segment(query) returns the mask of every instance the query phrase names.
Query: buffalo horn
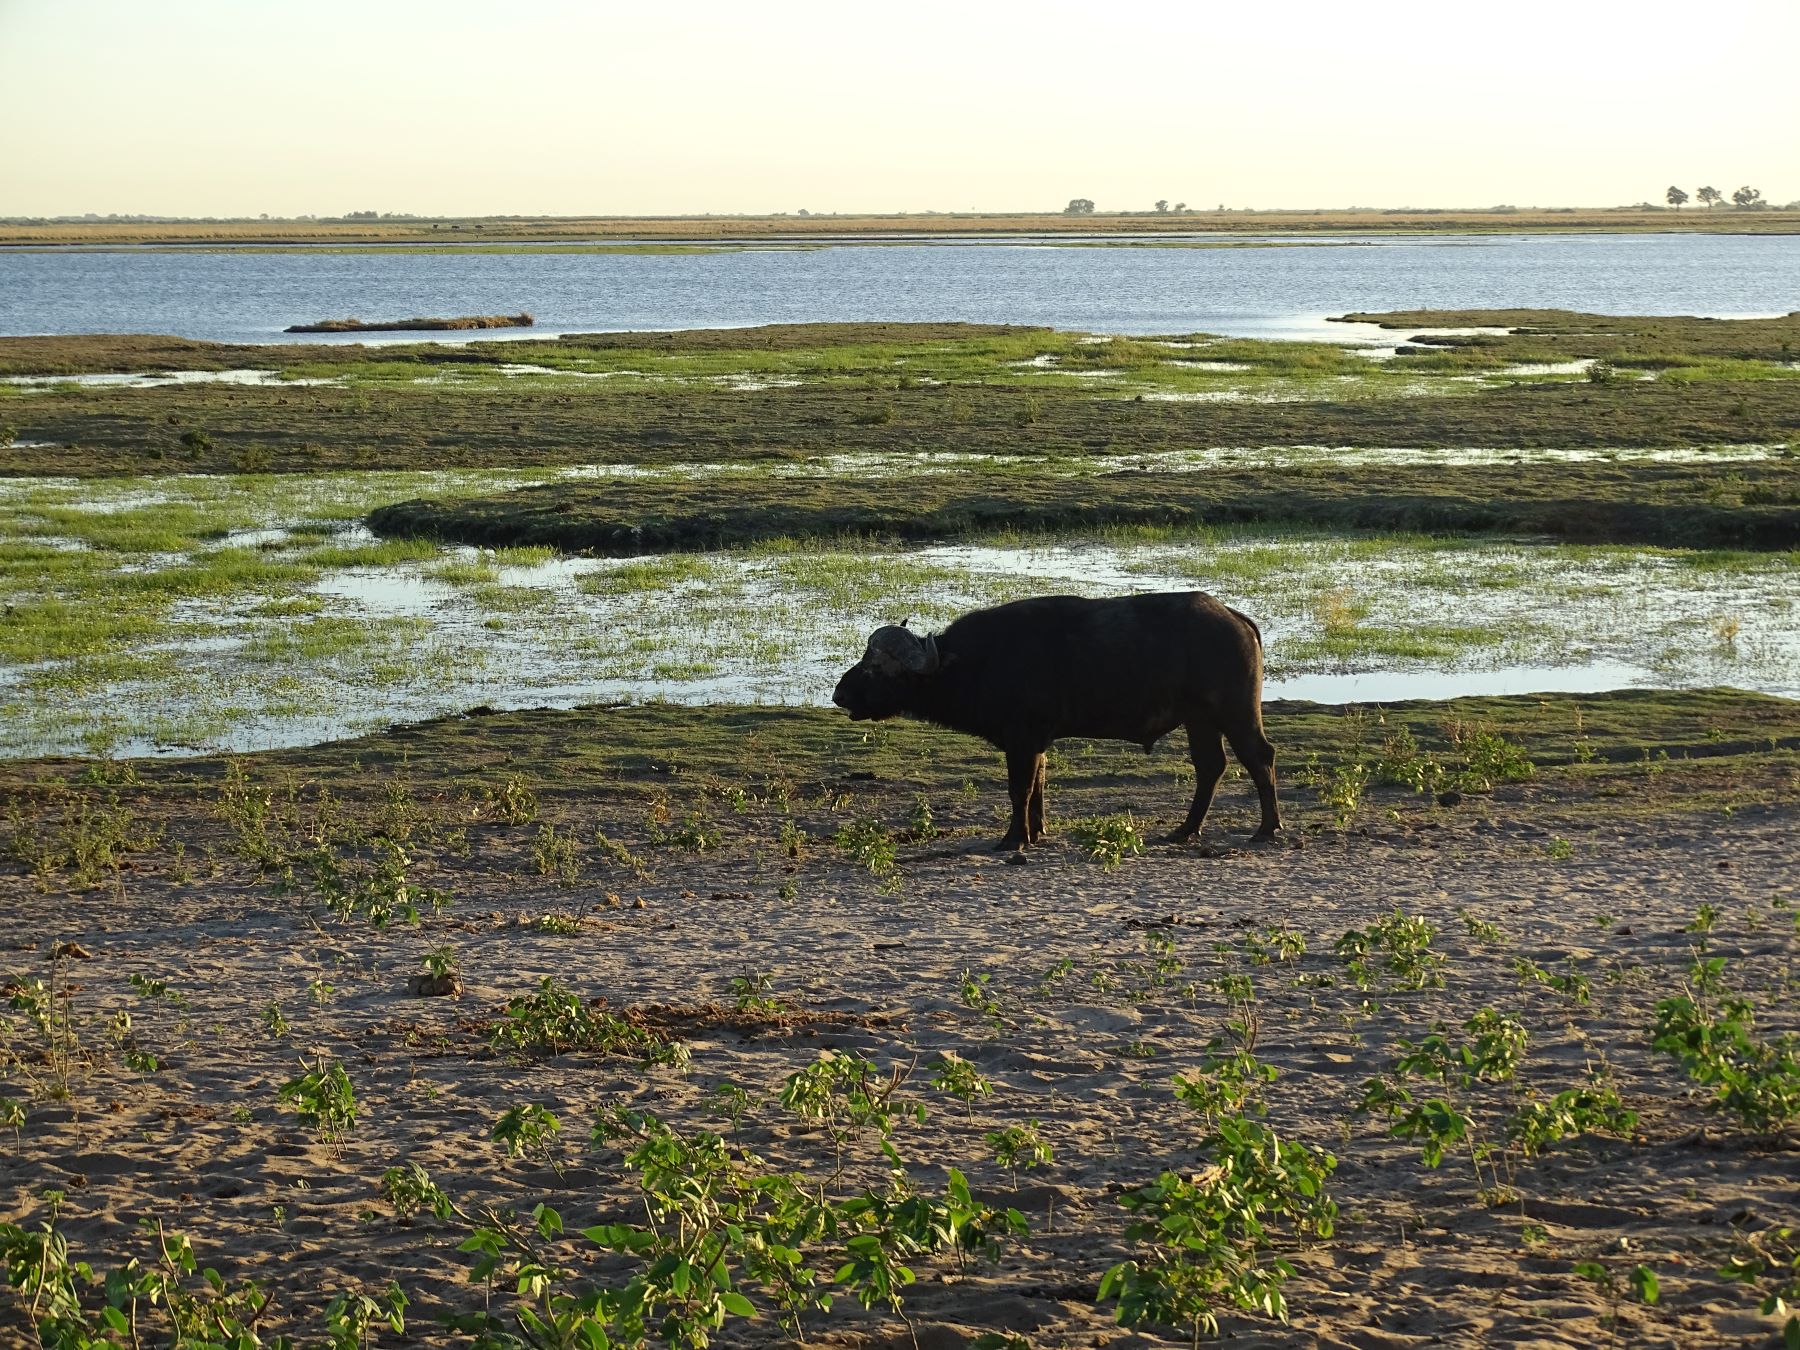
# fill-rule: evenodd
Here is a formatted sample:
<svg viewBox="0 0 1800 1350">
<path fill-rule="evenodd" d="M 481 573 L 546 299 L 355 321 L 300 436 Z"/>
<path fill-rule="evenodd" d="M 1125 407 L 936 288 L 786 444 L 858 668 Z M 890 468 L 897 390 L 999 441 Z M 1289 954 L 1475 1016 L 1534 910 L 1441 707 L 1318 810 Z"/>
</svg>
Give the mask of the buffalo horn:
<svg viewBox="0 0 1800 1350">
<path fill-rule="evenodd" d="M 881 665 L 890 666 L 906 673 L 916 675 L 933 674 L 939 667 L 939 657 L 934 634 L 921 638 L 902 626 L 888 625 L 876 630 L 868 642 L 867 656 Z"/>
</svg>

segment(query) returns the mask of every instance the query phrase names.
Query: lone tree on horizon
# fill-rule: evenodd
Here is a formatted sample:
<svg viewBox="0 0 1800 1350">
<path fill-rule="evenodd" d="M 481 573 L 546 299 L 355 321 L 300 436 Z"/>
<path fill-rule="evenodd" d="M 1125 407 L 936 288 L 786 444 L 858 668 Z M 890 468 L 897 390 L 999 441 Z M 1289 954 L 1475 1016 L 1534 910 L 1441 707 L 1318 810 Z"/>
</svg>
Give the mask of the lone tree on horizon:
<svg viewBox="0 0 1800 1350">
<path fill-rule="evenodd" d="M 1715 188 L 1706 186 L 1698 189 L 1696 194 L 1699 201 L 1710 208 L 1723 200 L 1723 195 Z"/>
<path fill-rule="evenodd" d="M 1765 205 L 1761 191 L 1745 184 L 1733 192 L 1732 199 L 1735 205 L 1741 209 L 1756 209 Z"/>
<path fill-rule="evenodd" d="M 1677 210 L 1689 200 L 1689 195 L 1677 186 L 1670 186 L 1666 193 L 1666 200 L 1670 206 Z"/>
<path fill-rule="evenodd" d="M 1095 210 L 1095 203 L 1092 199 L 1082 198 L 1075 198 L 1070 200 L 1068 204 L 1064 209 L 1064 214 L 1071 215 L 1084 215 L 1093 214 Z"/>
</svg>

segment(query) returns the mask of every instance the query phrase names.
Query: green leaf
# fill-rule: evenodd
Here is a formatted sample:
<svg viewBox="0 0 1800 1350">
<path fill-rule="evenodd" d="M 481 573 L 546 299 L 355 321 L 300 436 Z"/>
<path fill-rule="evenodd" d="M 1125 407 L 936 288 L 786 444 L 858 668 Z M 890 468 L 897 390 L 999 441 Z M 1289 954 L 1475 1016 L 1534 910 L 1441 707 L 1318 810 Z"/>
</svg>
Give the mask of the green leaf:
<svg viewBox="0 0 1800 1350">
<path fill-rule="evenodd" d="M 1630 1277 L 1632 1288 L 1645 1304 L 1657 1304 L 1660 1290 L 1657 1275 L 1648 1267 L 1640 1264 L 1634 1268 Z"/>
<path fill-rule="evenodd" d="M 721 1294 L 720 1301 L 725 1311 L 735 1316 L 745 1318 L 754 1318 L 756 1314 L 755 1307 L 747 1297 L 734 1291 L 728 1291 Z"/>
</svg>

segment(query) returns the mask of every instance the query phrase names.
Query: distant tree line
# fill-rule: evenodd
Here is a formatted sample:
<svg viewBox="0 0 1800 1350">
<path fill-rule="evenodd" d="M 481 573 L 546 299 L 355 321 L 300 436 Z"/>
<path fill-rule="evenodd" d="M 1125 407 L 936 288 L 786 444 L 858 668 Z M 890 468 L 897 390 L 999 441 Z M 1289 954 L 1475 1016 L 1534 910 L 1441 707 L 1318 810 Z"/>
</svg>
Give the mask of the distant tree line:
<svg viewBox="0 0 1800 1350">
<path fill-rule="evenodd" d="M 1078 197 L 1070 200 L 1063 210 L 1064 215 L 1089 215 L 1095 213 L 1096 205 L 1092 199 Z M 1189 212 L 1186 202 L 1175 202 L 1172 207 L 1168 199 L 1159 199 L 1154 203 L 1153 210 L 1155 214 L 1183 214 Z"/>
<path fill-rule="evenodd" d="M 1731 200 L 1738 209 L 1764 209 L 1768 205 L 1759 189 L 1747 185 L 1739 188 L 1731 194 Z M 1699 202 L 1710 209 L 1724 201 L 1724 195 L 1713 186 L 1704 186 L 1697 189 L 1695 196 Z M 1679 187 L 1671 185 L 1666 191 L 1665 199 L 1670 206 L 1678 210 L 1689 200 L 1689 194 Z"/>
</svg>

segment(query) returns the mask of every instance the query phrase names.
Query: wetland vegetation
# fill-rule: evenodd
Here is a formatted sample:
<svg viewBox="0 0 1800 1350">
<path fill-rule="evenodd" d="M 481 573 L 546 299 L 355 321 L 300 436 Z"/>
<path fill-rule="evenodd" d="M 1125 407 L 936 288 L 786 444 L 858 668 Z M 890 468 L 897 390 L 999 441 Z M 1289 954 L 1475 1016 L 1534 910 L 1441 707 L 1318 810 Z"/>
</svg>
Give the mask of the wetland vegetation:
<svg viewBox="0 0 1800 1350">
<path fill-rule="evenodd" d="M 531 327 L 535 321 L 531 314 L 522 312 L 514 315 L 479 315 L 442 318 L 414 318 L 386 321 L 365 321 L 355 317 L 289 326 L 285 331 L 298 334 L 409 331 L 455 331 Z"/>
<path fill-rule="evenodd" d="M 662 334 L 600 334 L 504 343 L 238 347 L 157 337 L 0 338 L 0 470 L 11 473 L 314 472 L 334 468 L 426 468 L 790 460 L 832 455 L 961 452 L 1065 458 L 1182 453 L 1219 447 L 1299 446 L 1591 450 L 1788 444 L 1800 426 L 1800 318 L 1722 323 L 1588 319 L 1580 337 L 1513 333 L 1475 344 L 1389 342 L 1385 347 L 1207 338 L 1094 338 L 1051 330 L 955 325 L 799 325 Z M 273 370 L 258 382 L 175 381 L 146 388 L 112 388 L 84 377 Z M 1435 316 L 1438 327 L 1467 327 L 1455 313 Z"/>
<path fill-rule="evenodd" d="M 0 493 L 6 584 L 5 751 L 173 749 L 315 740 L 472 705 L 647 698 L 817 702 L 868 627 L 908 614 L 940 623 L 962 608 L 1031 592 L 1205 585 L 1269 621 L 1272 675 L 1293 689 L 1365 691 L 1381 672 L 1413 690 L 1435 670 L 1444 692 L 1603 680 L 1800 689 L 1792 640 L 1800 471 L 1789 447 L 1800 390 L 1787 357 L 1799 320 L 1710 321 L 1480 313 L 1384 318 L 1399 339 L 1367 346 L 1185 338 L 1121 339 L 999 326 L 848 325 L 603 335 L 520 344 L 235 348 L 156 337 L 0 341 L 0 405 L 14 476 Z M 1354 411 L 1387 420 L 1388 439 L 1344 445 Z M 1269 418 L 1262 438 L 1220 439 L 1220 416 Z M 1708 409 L 1724 409 L 1742 437 L 1713 439 Z M 1330 439 L 1294 441 L 1295 419 Z"/>
<path fill-rule="evenodd" d="M 474 705 L 623 699 L 820 703 L 871 627 L 905 616 L 940 625 L 965 608 L 1039 592 L 1205 587 L 1256 613 L 1267 631 L 1274 689 L 1364 688 L 1384 674 L 1403 689 L 1434 678 L 1444 691 L 1626 683 L 1731 684 L 1774 691 L 1800 690 L 1793 607 L 1800 553 L 1514 543 L 1510 539 L 1234 525 L 1119 525 L 1067 534 L 995 526 L 957 542 L 913 550 L 861 536 L 772 537 L 720 551 L 587 558 L 535 545 L 479 549 L 413 537 L 378 538 L 358 525 L 371 504 L 424 491 L 483 502 L 497 489 L 571 486 L 554 474 L 496 470 L 440 473 L 13 481 L 0 496 L 7 602 L 4 750 L 13 754 L 268 745 L 339 735 Z M 576 480 L 602 492 L 680 492 L 686 480 Z"/>
<path fill-rule="evenodd" d="M 485 498 L 405 501 L 375 510 L 369 524 L 381 534 L 493 546 L 548 545 L 571 552 L 614 553 L 718 548 L 773 539 L 851 536 L 906 541 L 964 538 L 1000 530 L 1088 532 L 1113 525 L 1184 528 L 1254 522 L 1328 529 L 1556 536 L 1570 540 L 1787 550 L 1800 548 L 1800 458 L 1761 463 L 1468 466 L 1392 465 L 1379 473 L 1321 463 L 1245 469 L 1219 467 L 1185 473 L 1121 472 L 1055 477 L 974 469 L 869 479 L 732 473 L 689 480 L 561 481 Z"/>
<path fill-rule="evenodd" d="M 598 336 L 484 346 L 217 346 L 156 337 L 0 340 L 0 903 L 19 929 L 0 959 L 0 1296 L 48 1344 L 154 1344 L 190 1325 L 237 1344 L 496 1346 L 699 1345 L 829 1337 L 867 1346 L 1088 1344 L 1112 1335 L 1426 1336 L 1618 1335 L 1672 1347 L 1780 1334 L 1795 1251 L 1778 1218 L 1799 1111 L 1792 844 L 1800 755 L 1800 644 L 1792 319 L 1736 326 L 1569 316 L 1409 316 L 1367 348 L 896 324 Z M 919 724 L 851 724 L 820 704 L 872 625 L 1044 592 L 1197 586 L 1247 608 L 1264 626 L 1289 844 L 1247 851 L 1252 795 L 1235 765 L 1198 847 L 1148 844 L 1189 795 L 1186 747 L 1059 743 L 1050 843 L 1012 867 L 987 851 L 1002 798 L 990 748 Z M 1412 700 L 1397 689 L 1547 688 L 1560 679 L 1653 687 Z"/>
</svg>

